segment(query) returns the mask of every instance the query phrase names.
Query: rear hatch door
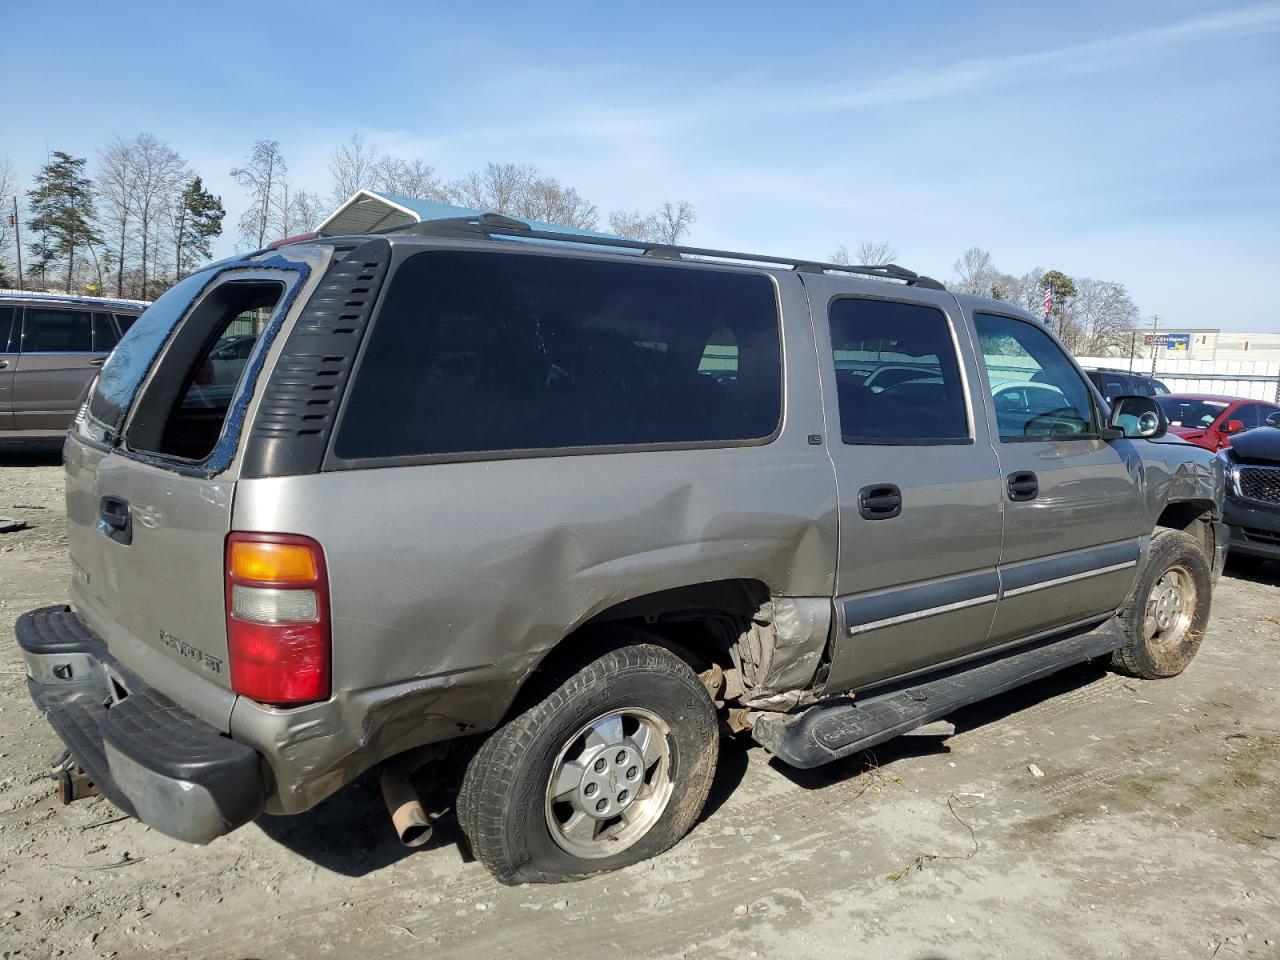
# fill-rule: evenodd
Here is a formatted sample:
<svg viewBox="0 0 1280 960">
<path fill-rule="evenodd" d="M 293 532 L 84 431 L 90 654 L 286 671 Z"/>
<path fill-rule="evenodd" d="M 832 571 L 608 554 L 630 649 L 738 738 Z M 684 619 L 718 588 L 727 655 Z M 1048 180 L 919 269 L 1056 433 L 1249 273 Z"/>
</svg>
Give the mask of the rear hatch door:
<svg viewBox="0 0 1280 960">
<path fill-rule="evenodd" d="M 276 256 L 271 266 L 249 263 L 195 275 L 172 288 L 137 320 L 111 357 L 73 429 L 66 456 L 70 550 L 73 562 L 72 600 L 88 625 L 105 638 L 113 655 L 144 680 L 224 730 L 232 701 L 228 668 L 223 573 L 225 540 L 231 526 L 237 441 L 255 385 L 289 308 L 305 284 L 312 265 Z M 255 336 L 257 343 L 245 365 L 230 368 L 213 362 L 228 337 Z M 208 682 L 192 684 L 193 673 Z"/>
</svg>

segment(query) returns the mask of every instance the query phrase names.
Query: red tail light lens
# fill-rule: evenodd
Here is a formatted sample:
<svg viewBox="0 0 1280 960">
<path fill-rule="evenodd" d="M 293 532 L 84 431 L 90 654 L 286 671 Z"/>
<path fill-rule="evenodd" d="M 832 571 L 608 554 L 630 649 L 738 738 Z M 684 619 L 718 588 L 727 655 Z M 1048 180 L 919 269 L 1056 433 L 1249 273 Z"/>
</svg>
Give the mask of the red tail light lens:
<svg viewBox="0 0 1280 960">
<path fill-rule="evenodd" d="M 327 699 L 331 689 L 331 650 L 327 575 L 321 546 L 310 538 L 294 535 L 235 532 L 228 536 L 226 551 L 226 609 L 229 663 L 232 688 L 237 693 L 268 705 L 293 705 Z"/>
</svg>

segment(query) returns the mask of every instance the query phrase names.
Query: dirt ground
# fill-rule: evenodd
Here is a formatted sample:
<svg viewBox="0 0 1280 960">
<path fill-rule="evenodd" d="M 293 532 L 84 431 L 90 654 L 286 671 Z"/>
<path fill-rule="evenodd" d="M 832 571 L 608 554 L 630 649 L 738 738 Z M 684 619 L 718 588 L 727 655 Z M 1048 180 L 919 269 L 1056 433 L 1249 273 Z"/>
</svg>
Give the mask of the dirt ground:
<svg viewBox="0 0 1280 960">
<path fill-rule="evenodd" d="M 0 449 L 0 514 L 30 522 L 26 530 L 0 534 L 0 957 L 313 958 L 317 957 L 580 958 L 902 957 L 907 958 L 1280 956 L 1280 564 L 1250 575 L 1229 568 L 1215 595 L 1211 627 L 1199 657 L 1180 678 L 1148 684 L 1083 666 L 958 714 L 956 736 L 945 742 L 909 737 L 830 768 L 803 774 L 772 764 L 759 748 L 728 742 L 707 814 L 684 843 L 654 862 L 577 884 L 514 888 L 499 887 L 467 854 L 447 816 L 428 847 L 412 853 L 396 844 L 373 783 L 363 780 L 306 815 L 263 819 L 203 848 L 182 845 L 126 818 L 98 797 L 61 807 L 44 772 L 59 742 L 29 701 L 12 623 L 23 610 L 65 599 L 68 577 L 58 449 Z"/>
</svg>

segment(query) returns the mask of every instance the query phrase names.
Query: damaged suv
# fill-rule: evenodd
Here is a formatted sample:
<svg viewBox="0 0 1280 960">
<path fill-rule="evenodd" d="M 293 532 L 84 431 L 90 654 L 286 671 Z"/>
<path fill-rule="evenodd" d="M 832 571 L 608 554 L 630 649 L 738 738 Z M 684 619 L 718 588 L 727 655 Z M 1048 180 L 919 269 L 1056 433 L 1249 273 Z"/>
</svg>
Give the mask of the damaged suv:
<svg viewBox="0 0 1280 960">
<path fill-rule="evenodd" d="M 1165 434 L 1165 418 L 1151 397 L 1116 397 L 1109 410 L 1064 348 L 1035 318 L 1006 303 L 957 294 L 898 266 L 852 267 L 555 233 L 489 214 L 354 238 L 310 238 L 219 264 L 179 282 L 141 316 L 104 367 L 64 447 L 73 578 L 70 605 L 31 611 L 16 624 L 32 695 L 69 749 L 56 768 L 68 800 L 91 787 L 164 834 L 203 844 L 266 813 L 303 812 L 379 763 L 397 831 L 414 844 L 431 829 L 407 776 L 446 752 L 463 768 L 457 817 L 476 857 L 503 882 L 566 880 L 632 864 L 674 845 L 697 821 L 713 778 L 722 732 L 748 735 L 784 763 L 811 768 L 943 718 L 958 707 L 1094 657 L 1146 679 L 1180 673 L 1200 645 L 1225 547 L 1222 462 Z M 221 377 L 215 354 L 230 337 L 254 338 L 243 365 Z"/>
</svg>

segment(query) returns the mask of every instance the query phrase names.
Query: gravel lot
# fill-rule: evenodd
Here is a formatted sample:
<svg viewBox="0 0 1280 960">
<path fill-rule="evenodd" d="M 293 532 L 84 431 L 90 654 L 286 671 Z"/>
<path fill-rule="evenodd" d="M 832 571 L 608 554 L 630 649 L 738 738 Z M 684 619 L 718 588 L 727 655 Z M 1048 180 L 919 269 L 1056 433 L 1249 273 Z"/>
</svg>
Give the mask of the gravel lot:
<svg viewBox="0 0 1280 960">
<path fill-rule="evenodd" d="M 468 857 L 447 817 L 428 847 L 408 853 L 395 842 L 373 783 L 363 780 L 305 816 L 263 819 L 204 848 L 182 845 L 127 819 L 101 798 L 60 807 L 44 771 L 58 741 L 29 701 L 11 624 L 27 608 L 65 600 L 68 577 L 61 473 L 57 448 L 0 448 L 0 514 L 28 521 L 30 528 L 0 535 L 0 956 L 256 958 L 370 957 L 528 958 L 825 957 L 1280 957 L 1280 564 L 1250 576 L 1231 569 L 1218 587 L 1205 648 L 1183 677 L 1154 683 L 1129 680 L 1092 666 L 1075 669 L 955 715 L 959 733 L 945 743 L 910 737 L 840 765 L 804 774 L 773 765 L 757 747 L 727 743 L 708 813 L 687 840 L 655 862 L 573 885 L 502 888 Z"/>
</svg>

